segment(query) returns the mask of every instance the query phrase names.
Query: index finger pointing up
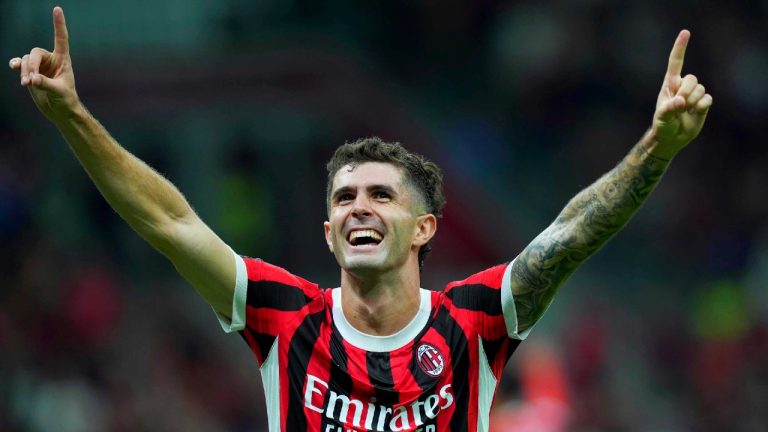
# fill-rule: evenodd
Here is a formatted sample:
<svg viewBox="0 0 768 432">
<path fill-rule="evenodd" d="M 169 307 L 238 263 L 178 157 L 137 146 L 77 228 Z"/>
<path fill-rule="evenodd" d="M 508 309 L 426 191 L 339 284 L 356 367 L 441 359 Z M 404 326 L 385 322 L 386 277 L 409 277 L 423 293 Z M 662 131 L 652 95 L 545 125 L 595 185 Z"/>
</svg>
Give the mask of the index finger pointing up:
<svg viewBox="0 0 768 432">
<path fill-rule="evenodd" d="M 686 48 L 690 37 L 690 32 L 687 30 L 682 30 L 678 35 L 670 54 L 667 72 L 667 76 L 680 76 L 682 70 Z"/>
<path fill-rule="evenodd" d="M 61 54 L 67 54 L 69 49 L 68 40 L 68 34 L 64 14 L 62 8 L 57 5 L 53 10 L 54 36 L 55 36 L 54 53 Z"/>
</svg>

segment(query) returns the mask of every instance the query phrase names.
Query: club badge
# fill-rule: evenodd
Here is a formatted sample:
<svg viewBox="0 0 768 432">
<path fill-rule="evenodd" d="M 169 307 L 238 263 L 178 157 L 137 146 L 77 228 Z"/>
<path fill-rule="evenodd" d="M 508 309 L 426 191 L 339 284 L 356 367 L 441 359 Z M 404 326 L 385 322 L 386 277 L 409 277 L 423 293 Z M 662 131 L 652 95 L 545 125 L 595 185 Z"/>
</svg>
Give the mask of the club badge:
<svg viewBox="0 0 768 432">
<path fill-rule="evenodd" d="M 417 350 L 417 363 L 423 372 L 432 377 L 437 377 L 441 375 L 445 367 L 445 363 L 443 355 L 438 349 L 431 345 L 427 344 L 421 344 Z"/>
</svg>

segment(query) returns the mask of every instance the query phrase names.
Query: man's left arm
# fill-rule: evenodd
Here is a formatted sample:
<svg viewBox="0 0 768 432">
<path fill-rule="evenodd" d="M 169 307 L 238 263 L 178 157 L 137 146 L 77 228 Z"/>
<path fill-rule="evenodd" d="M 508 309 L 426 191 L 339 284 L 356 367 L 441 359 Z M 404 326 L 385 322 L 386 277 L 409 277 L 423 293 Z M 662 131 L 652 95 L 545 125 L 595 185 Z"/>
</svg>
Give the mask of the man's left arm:
<svg viewBox="0 0 768 432">
<path fill-rule="evenodd" d="M 517 318 L 517 332 L 524 335 L 542 315 L 551 302 L 558 289 L 580 264 L 599 249 L 624 226 L 645 201 L 659 181 L 675 155 L 699 134 L 713 100 L 694 75 L 681 76 L 684 56 L 690 33 L 684 29 L 678 36 L 671 52 L 667 71 L 656 105 L 652 126 L 630 152 L 616 167 L 571 199 L 553 223 L 532 241 L 515 260 L 512 266 L 511 285 Z"/>
</svg>

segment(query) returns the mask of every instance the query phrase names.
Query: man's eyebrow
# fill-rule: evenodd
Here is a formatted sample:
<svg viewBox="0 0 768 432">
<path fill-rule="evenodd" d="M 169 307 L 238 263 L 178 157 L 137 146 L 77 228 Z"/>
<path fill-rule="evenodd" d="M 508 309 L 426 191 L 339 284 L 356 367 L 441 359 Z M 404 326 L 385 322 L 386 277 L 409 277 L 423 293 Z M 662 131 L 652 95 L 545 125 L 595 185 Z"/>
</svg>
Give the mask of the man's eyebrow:
<svg viewBox="0 0 768 432">
<path fill-rule="evenodd" d="M 382 191 L 388 193 L 393 196 L 397 196 L 398 194 L 395 188 L 389 185 L 383 184 L 373 184 L 366 187 L 366 189 L 369 193 L 375 191 Z M 348 186 L 343 186 L 333 191 L 331 196 L 331 200 L 334 201 L 340 196 L 346 193 L 355 193 L 355 188 Z"/>
<path fill-rule="evenodd" d="M 380 191 L 389 192 L 396 195 L 397 191 L 392 186 L 383 184 L 374 184 L 367 187 L 366 190 L 371 191 L 375 191 L 373 190 Z"/>
<path fill-rule="evenodd" d="M 389 193 L 391 195 L 395 196 L 397 195 L 397 191 L 391 186 L 384 184 L 373 184 L 375 185 L 371 185 L 366 188 L 368 192 L 375 191 L 381 191 Z"/>
<path fill-rule="evenodd" d="M 345 193 L 351 193 L 355 190 L 352 187 L 348 186 L 344 186 L 337 189 L 332 193 L 331 198 L 332 201 L 335 201 L 337 197 Z"/>
</svg>

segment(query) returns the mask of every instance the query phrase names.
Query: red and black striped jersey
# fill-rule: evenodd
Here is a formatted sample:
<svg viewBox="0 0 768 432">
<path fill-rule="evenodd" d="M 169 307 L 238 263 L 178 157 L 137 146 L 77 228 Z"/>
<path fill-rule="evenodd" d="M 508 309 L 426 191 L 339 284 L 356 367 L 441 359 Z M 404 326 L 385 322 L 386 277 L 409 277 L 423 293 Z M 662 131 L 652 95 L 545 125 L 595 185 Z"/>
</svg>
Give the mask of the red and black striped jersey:
<svg viewBox="0 0 768 432">
<path fill-rule="evenodd" d="M 396 334 L 384 337 L 364 334 L 350 325 L 341 309 L 341 288 L 326 289 L 261 260 L 237 257 L 237 277 L 231 322 L 221 321 L 226 332 L 239 331 L 258 361 L 266 395 L 269 431 L 314 431 L 331 432 L 354 431 L 488 431 L 489 411 L 503 367 L 526 333 L 519 334 L 509 280 L 511 265 L 500 265 L 473 275 L 462 281 L 449 283 L 442 291 L 420 290 L 420 308 L 413 320 Z"/>
</svg>

